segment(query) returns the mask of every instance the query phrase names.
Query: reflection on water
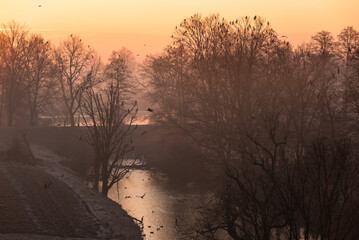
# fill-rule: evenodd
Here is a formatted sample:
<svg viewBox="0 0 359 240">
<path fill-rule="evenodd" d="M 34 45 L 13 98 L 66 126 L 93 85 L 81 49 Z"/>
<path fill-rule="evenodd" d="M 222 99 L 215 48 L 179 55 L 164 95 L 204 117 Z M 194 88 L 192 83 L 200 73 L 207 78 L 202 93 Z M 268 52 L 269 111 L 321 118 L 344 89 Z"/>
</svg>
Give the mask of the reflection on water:
<svg viewBox="0 0 359 240">
<path fill-rule="evenodd" d="M 198 201 L 200 195 L 194 194 L 180 194 L 173 191 L 169 190 L 167 183 L 167 179 L 163 176 L 147 170 L 133 170 L 131 174 L 120 181 L 117 188 L 115 185 L 109 192 L 108 197 L 122 205 L 123 209 L 127 211 L 130 216 L 139 219 L 143 218 L 144 227 L 143 232 L 145 235 L 144 239 L 168 240 L 169 239 L 179 239 L 179 233 L 176 229 L 177 222 L 181 219 L 187 219 L 192 217 L 192 207 L 194 207 Z"/>
</svg>

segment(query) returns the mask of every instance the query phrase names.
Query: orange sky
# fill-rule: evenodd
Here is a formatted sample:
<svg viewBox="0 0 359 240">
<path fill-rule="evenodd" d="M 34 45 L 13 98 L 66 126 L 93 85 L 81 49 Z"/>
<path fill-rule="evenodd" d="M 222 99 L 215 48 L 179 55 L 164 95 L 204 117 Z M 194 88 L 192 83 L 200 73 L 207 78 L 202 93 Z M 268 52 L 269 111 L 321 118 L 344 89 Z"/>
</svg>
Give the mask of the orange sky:
<svg viewBox="0 0 359 240">
<path fill-rule="evenodd" d="M 105 58 L 114 50 L 119 49 L 124 46 L 133 51 L 140 61 L 147 54 L 160 52 L 170 40 L 170 36 L 175 26 L 179 24 L 183 18 L 189 17 L 195 13 L 206 15 L 212 13 L 217 13 L 229 20 L 248 15 L 252 16 L 259 15 L 269 20 L 274 28 L 279 34 L 288 36 L 289 41 L 296 44 L 309 40 L 310 36 L 321 30 L 327 30 L 337 35 L 343 27 L 351 25 L 359 30 L 359 0 L 235 0 L 184 0 L 178 1 L 164 0 L 36 0 L 0 0 L 0 23 L 5 23 L 11 20 L 26 24 L 34 31 L 42 33 L 45 37 L 56 43 L 72 33 L 79 35 Z"/>
</svg>

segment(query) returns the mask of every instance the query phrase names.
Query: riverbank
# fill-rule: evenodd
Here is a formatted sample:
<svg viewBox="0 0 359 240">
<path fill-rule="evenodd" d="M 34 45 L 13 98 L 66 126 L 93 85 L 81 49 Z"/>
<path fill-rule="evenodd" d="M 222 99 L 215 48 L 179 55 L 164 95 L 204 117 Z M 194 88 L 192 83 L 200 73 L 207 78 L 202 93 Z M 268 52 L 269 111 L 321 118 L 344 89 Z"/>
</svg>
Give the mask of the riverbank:
<svg viewBox="0 0 359 240">
<path fill-rule="evenodd" d="M 30 144 L 30 148 L 35 158 L 39 160 L 39 164 L 31 166 L 20 162 L 14 162 L 9 159 L 0 162 L 0 239 L 7 239 L 105 239 L 141 239 L 140 229 L 119 205 L 101 194 L 89 189 L 81 178 L 77 177 L 75 173 L 60 164 L 62 157 L 39 145 Z"/>
</svg>

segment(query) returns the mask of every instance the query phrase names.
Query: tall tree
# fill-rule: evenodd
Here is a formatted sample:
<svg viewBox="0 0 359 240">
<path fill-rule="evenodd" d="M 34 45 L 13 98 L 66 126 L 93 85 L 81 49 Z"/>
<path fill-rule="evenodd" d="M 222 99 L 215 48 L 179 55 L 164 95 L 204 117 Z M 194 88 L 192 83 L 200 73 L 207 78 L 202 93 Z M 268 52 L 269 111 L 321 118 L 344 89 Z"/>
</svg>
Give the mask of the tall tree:
<svg viewBox="0 0 359 240">
<path fill-rule="evenodd" d="M 105 76 L 108 86 L 114 86 L 119 88 L 120 93 L 124 99 L 129 97 L 130 95 L 134 94 L 135 87 L 133 74 L 135 70 L 135 60 L 132 52 L 125 48 L 115 51 L 113 51 L 109 59 L 109 63 L 105 67 Z"/>
<path fill-rule="evenodd" d="M 95 153 L 94 164 L 94 187 L 98 191 L 98 183 L 101 175 L 102 187 L 101 191 L 106 197 L 110 188 L 124 177 L 129 172 L 131 167 L 136 162 L 125 162 L 125 156 L 133 150 L 132 141 L 132 134 L 135 129 L 133 122 L 137 113 L 136 102 L 131 107 L 126 109 L 122 96 L 120 86 L 111 85 L 100 92 L 96 94 L 92 88 L 87 90 L 82 109 L 83 119 L 87 127 L 88 131 L 86 140 L 93 149 Z"/>
<path fill-rule="evenodd" d="M 39 115 L 41 113 L 46 113 L 46 108 L 51 104 L 55 94 L 57 85 L 54 76 L 53 65 L 52 50 L 51 46 L 49 42 L 44 40 L 42 36 L 38 35 L 32 35 L 29 40 L 29 43 L 27 51 L 29 52 L 29 61 L 26 65 L 25 83 L 26 85 L 26 104 L 29 110 L 30 122 L 30 126 L 36 126 L 38 121 Z"/>
<path fill-rule="evenodd" d="M 350 57 L 354 55 L 357 49 L 358 51 L 359 47 L 359 33 L 353 26 L 349 26 L 344 28 L 338 36 L 338 43 L 340 47 L 341 52 L 343 55 L 345 61 L 347 64 L 349 60 L 350 62 Z"/>
<path fill-rule="evenodd" d="M 89 46 L 85 46 L 80 37 L 71 34 L 66 40 L 61 42 L 59 47 L 55 51 L 55 63 L 57 74 L 56 74 L 61 90 L 62 97 L 64 101 L 65 107 L 71 126 L 75 126 L 75 114 L 80 110 L 83 94 L 86 89 L 95 85 L 100 81 L 97 77 L 99 69 L 99 62 L 95 55 L 95 53 Z"/>
<path fill-rule="evenodd" d="M 358 131 L 357 124 L 357 120 L 359 116 L 359 86 L 358 82 L 359 78 L 359 32 L 351 26 L 343 29 L 338 36 L 338 40 L 339 50 L 341 54 L 343 61 L 341 68 L 342 83 L 344 88 L 343 92 L 343 96 L 344 102 L 343 111 L 348 119 L 350 127 L 351 127 L 356 131 Z"/>
<path fill-rule="evenodd" d="M 3 70 L 1 82 L 2 86 L 2 100 L 1 107 L 4 107 L 4 111 L 6 114 L 7 125 L 12 126 L 14 121 L 15 115 L 22 97 L 23 97 L 26 88 L 24 82 L 26 66 L 29 60 L 27 48 L 28 46 L 28 31 L 26 27 L 22 26 L 15 22 L 10 22 L 1 26 L 4 30 L 0 32 L 1 38 L 0 60 L 3 66 Z"/>
</svg>

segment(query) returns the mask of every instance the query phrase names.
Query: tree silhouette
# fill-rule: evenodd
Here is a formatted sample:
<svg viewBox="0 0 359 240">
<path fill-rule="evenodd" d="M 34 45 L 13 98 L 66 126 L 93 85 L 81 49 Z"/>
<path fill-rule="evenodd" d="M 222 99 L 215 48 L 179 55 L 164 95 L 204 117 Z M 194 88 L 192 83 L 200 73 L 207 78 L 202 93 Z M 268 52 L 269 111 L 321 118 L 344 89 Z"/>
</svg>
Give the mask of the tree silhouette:
<svg viewBox="0 0 359 240">
<path fill-rule="evenodd" d="M 80 109 L 84 91 L 89 88 L 97 84 L 101 81 L 97 76 L 100 67 L 94 51 L 89 46 L 85 46 L 81 39 L 77 36 L 71 34 L 66 41 L 61 42 L 59 47 L 55 51 L 55 64 L 57 73 L 56 76 L 59 82 L 61 88 L 61 92 L 65 107 L 71 126 L 75 126 L 75 115 Z"/>
<path fill-rule="evenodd" d="M 46 114 L 48 106 L 53 103 L 53 102 L 57 87 L 57 83 L 54 78 L 53 60 L 52 55 L 52 50 L 51 46 L 49 42 L 44 40 L 40 35 L 32 35 L 29 40 L 29 43 L 27 51 L 29 51 L 29 61 L 26 65 L 25 81 L 26 89 L 26 96 L 29 113 L 30 122 L 30 126 L 36 126 L 38 121 L 39 115 L 41 113 Z"/>
<path fill-rule="evenodd" d="M 102 187 L 101 192 L 107 196 L 109 190 L 113 185 L 119 181 L 129 172 L 131 167 L 135 164 L 135 160 L 125 162 L 125 156 L 133 150 L 132 141 L 132 134 L 135 129 L 133 122 L 137 113 L 136 102 L 130 108 L 126 108 L 123 101 L 120 87 L 111 85 L 99 93 L 95 93 L 92 88 L 86 91 L 82 111 L 83 119 L 88 130 L 86 141 L 93 149 L 95 153 L 94 164 L 94 186 L 97 190 L 99 181 L 101 175 Z"/>
<path fill-rule="evenodd" d="M 25 87 L 23 83 L 23 79 L 25 76 L 26 65 L 29 61 L 27 48 L 28 44 L 27 38 L 28 34 L 26 27 L 22 26 L 15 22 L 10 22 L 7 24 L 2 25 L 3 30 L 0 34 L 1 45 L 0 54 L 3 69 L 1 85 L 2 83 L 2 94 L 1 113 L 6 112 L 7 126 L 12 126 L 14 121 L 15 116 L 19 106 L 21 99 L 25 92 Z"/>
</svg>

